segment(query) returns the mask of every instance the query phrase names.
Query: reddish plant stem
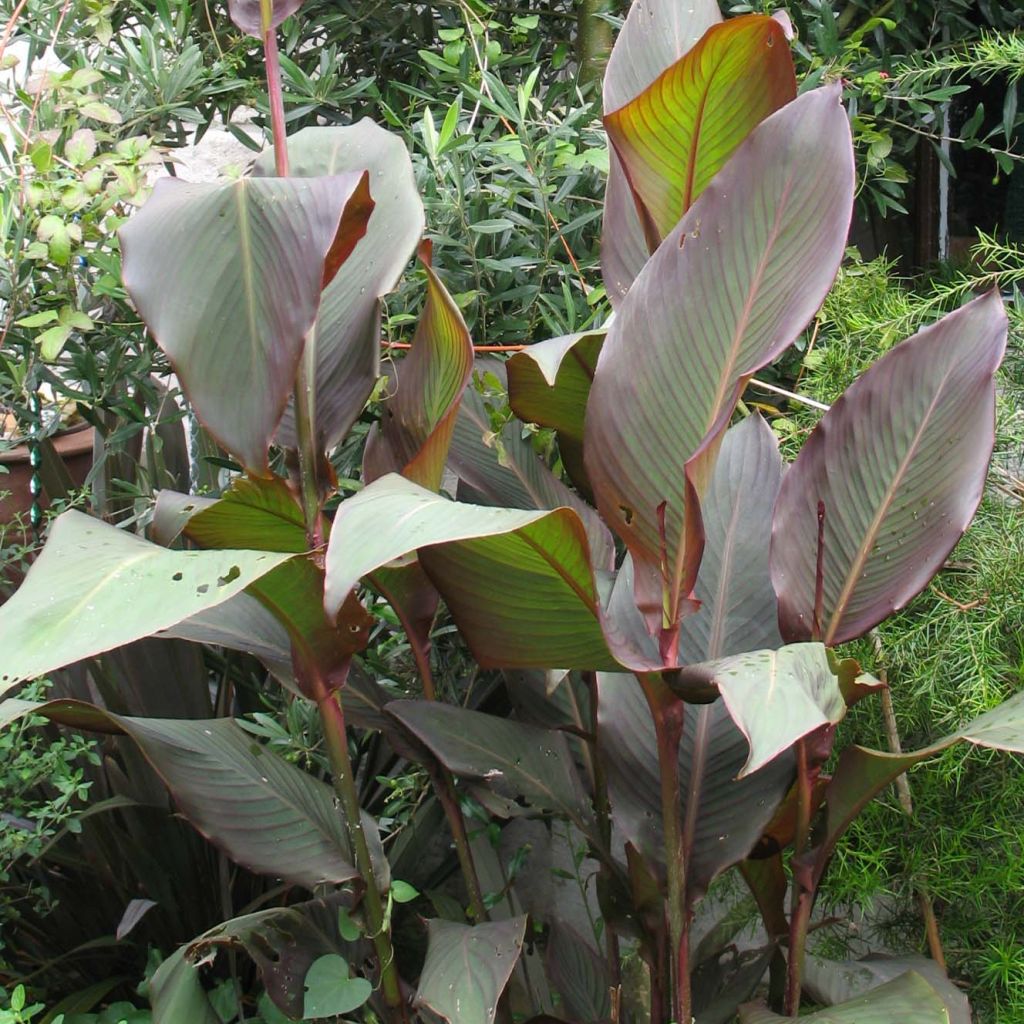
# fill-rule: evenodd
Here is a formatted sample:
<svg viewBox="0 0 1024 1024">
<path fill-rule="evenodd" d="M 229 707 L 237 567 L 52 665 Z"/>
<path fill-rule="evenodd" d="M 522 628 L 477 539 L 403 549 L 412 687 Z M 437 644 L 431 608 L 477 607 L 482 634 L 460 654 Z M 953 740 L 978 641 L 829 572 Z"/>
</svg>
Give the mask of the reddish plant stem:
<svg viewBox="0 0 1024 1024">
<path fill-rule="evenodd" d="M 286 141 L 286 127 L 276 29 L 265 27 L 263 41 L 268 92 L 268 101 L 270 110 L 276 174 L 280 177 L 287 177 L 289 173 L 289 166 Z"/>
<path fill-rule="evenodd" d="M 684 724 L 685 704 L 671 692 L 658 674 L 637 675 L 645 693 L 655 726 L 658 754 L 665 853 L 668 884 L 667 914 L 669 929 L 669 956 L 671 972 L 672 1012 L 676 1024 L 690 1024 L 692 1018 L 689 967 L 688 917 L 685 905 L 685 873 L 679 765 L 679 748 Z"/>
</svg>

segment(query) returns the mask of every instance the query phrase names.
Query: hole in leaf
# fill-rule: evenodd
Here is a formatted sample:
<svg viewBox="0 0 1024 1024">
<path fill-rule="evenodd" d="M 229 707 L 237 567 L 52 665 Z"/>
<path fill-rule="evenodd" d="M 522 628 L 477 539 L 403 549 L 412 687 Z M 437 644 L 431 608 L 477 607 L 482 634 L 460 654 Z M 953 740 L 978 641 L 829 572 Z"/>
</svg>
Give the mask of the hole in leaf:
<svg viewBox="0 0 1024 1024">
<path fill-rule="evenodd" d="M 631 524 L 633 519 L 634 513 L 632 509 L 624 505 L 620 505 L 619 509 L 622 514 L 627 525 Z"/>
<path fill-rule="evenodd" d="M 184 575 L 180 572 L 177 572 L 172 575 L 172 581 L 181 581 Z"/>
<path fill-rule="evenodd" d="M 218 578 L 218 586 L 224 586 L 238 578 L 240 575 L 240 567 L 234 564 L 224 576 Z"/>
<path fill-rule="evenodd" d="M 209 586 L 208 584 L 200 584 L 196 589 L 196 593 L 200 595 L 207 593 Z"/>
</svg>

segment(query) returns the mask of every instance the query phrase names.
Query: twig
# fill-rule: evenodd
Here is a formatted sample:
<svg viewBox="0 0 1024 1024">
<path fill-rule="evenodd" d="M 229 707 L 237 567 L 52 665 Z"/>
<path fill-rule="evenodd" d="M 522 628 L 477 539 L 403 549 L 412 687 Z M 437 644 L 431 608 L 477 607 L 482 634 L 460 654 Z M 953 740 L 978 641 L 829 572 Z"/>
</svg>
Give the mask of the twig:
<svg viewBox="0 0 1024 1024">
<path fill-rule="evenodd" d="M 891 753 L 902 754 L 902 746 L 888 682 L 887 669 L 881 639 L 877 630 L 872 630 L 870 634 L 878 660 L 878 676 L 883 685 L 880 692 L 883 716 L 888 746 Z M 918 901 L 924 920 L 927 940 L 930 953 L 943 972 L 947 974 L 947 966 L 942 946 L 938 923 L 930 897 L 922 886 L 915 886 Z M 913 805 L 909 781 L 905 772 L 896 778 L 897 795 L 902 808 L 908 818 L 913 819 Z"/>
</svg>

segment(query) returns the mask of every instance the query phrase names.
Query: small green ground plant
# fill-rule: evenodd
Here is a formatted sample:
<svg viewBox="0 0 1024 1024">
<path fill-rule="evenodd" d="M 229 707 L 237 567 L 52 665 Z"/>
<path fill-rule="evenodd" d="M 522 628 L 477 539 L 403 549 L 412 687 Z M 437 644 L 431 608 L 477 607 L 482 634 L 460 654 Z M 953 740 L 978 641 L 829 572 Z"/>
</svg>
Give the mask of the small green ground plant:
<svg viewBox="0 0 1024 1024">
<path fill-rule="evenodd" d="M 842 260 L 856 190 L 850 124 L 835 83 L 797 93 L 787 19 L 752 15 L 723 22 L 716 4 L 637 3 L 624 24 L 604 77 L 605 123 L 612 145 L 601 252 L 606 291 L 617 312 L 609 325 L 530 346 L 507 364 L 509 403 L 519 417 L 553 433 L 574 491 L 538 460 L 514 419 L 498 432 L 471 383 L 475 354 L 466 321 L 436 271 L 405 147 L 371 122 L 286 134 L 277 31 L 300 0 L 233 0 L 232 20 L 263 46 L 275 144 L 248 179 L 208 184 L 164 181 L 120 233 L 124 286 L 236 475 L 221 498 L 161 491 L 150 540 L 73 511 L 60 516 L 25 583 L 0 611 L 2 689 L 153 636 L 220 644 L 259 657 L 285 689 L 314 708 L 332 777 L 328 787 L 238 726 L 225 699 L 214 718 L 128 715 L 105 699 L 4 700 L 0 717 L 10 724 L 32 715 L 130 740 L 167 785 L 182 816 L 236 864 L 284 882 L 288 899 L 254 902 L 169 955 L 149 980 L 154 1021 L 217 1024 L 255 998 L 206 970 L 221 952 L 247 954 L 260 974 L 259 1002 L 294 1020 L 358 1015 L 365 1021 L 489 1024 L 500 1019 L 768 1024 L 793 1018 L 864 1024 L 945 1024 L 970 1012 L 936 964 L 915 956 L 836 963 L 807 952 L 820 885 L 839 842 L 864 806 L 908 769 L 959 744 L 1024 753 L 1024 708 L 1019 693 L 946 736 L 906 753 L 834 744 L 847 709 L 885 688 L 838 648 L 869 633 L 928 586 L 977 510 L 994 442 L 995 378 L 1007 337 L 999 292 L 986 292 L 899 344 L 855 381 L 814 428 L 787 472 L 770 429 L 739 407 L 752 376 L 795 342 L 824 300 Z M 459 895 L 413 887 L 405 869 L 430 851 L 393 839 L 362 798 L 382 759 L 420 765 L 462 871 Z M 362 489 L 341 501 L 328 453 L 347 436 L 377 385 L 382 303 L 416 250 L 427 294 L 409 355 L 397 365 L 362 454 Z M 481 668 L 505 671 L 518 716 L 441 701 L 431 667 L 431 628 L 441 599 Z M 420 672 L 423 700 L 394 699 L 356 661 L 374 628 L 375 594 L 392 606 Z M 756 900 L 766 931 L 758 948 L 739 952 L 727 927 L 698 934 L 694 915 L 715 878 L 738 872 Z M 514 828 L 532 822 L 579 890 L 593 942 L 564 901 L 531 894 Z M 431 908 L 424 944 L 406 943 L 405 903 Z M 480 844 L 469 825 L 483 807 L 495 845 Z M 504 838 L 514 850 L 506 866 L 493 853 Z"/>
</svg>

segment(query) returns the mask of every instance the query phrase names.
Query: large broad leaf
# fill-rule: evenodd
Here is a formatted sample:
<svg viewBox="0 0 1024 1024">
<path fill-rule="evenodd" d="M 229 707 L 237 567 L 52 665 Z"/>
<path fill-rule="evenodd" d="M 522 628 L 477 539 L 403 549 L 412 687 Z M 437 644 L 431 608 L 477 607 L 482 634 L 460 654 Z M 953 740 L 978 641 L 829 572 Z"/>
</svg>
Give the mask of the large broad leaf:
<svg viewBox="0 0 1024 1024">
<path fill-rule="evenodd" d="M 133 302 L 171 362 L 195 410 L 215 438 L 257 475 L 269 476 L 267 450 L 293 388 L 306 337 L 316 319 L 324 287 L 330 283 L 366 231 L 373 205 L 366 171 L 316 179 L 243 179 L 227 184 L 188 184 L 172 178 L 162 179 L 141 211 L 120 230 L 124 281 Z"/>
<path fill-rule="evenodd" d="M 830 646 L 861 636 L 921 591 L 939 568 L 971 520 L 979 502 L 994 441 L 994 376 L 1006 344 L 1006 316 L 997 290 L 975 300 L 893 349 L 852 385 L 820 421 L 782 485 L 775 513 L 771 557 L 772 578 L 779 598 L 780 627 L 785 638 L 802 639 L 814 635 L 820 509 L 822 541 L 822 608 L 817 632 Z"/>
<path fill-rule="evenodd" d="M 338 932 L 338 913 L 343 897 L 336 896 L 314 900 L 291 907 L 278 907 L 232 919 L 216 926 L 186 945 L 159 967 L 152 981 L 154 1013 L 154 1024 L 181 1024 L 202 1019 L 172 1013 L 176 1007 L 180 1010 L 186 1000 L 206 1000 L 199 978 L 199 965 L 213 959 L 220 950 L 244 952 L 251 958 L 259 971 L 264 988 L 277 1007 L 292 1018 L 302 1017 L 304 1007 L 303 987 L 309 971 L 320 958 L 346 951 Z"/>
<path fill-rule="evenodd" d="M 330 615 L 336 614 L 357 582 L 384 565 L 418 551 L 422 565 L 447 602 L 458 625 L 478 660 L 489 667 L 609 667 L 617 664 L 608 652 L 599 621 L 600 608 L 585 533 L 578 517 L 572 510 L 536 511 L 491 508 L 452 502 L 395 475 L 381 478 L 341 505 L 336 517 L 327 553 L 326 607 Z"/>
<path fill-rule="evenodd" d="M 352 863 L 345 826 L 331 787 L 313 778 L 254 740 L 231 719 L 185 720 L 129 718 L 78 701 L 60 700 L 37 704 L 20 700 L 0 703 L 0 724 L 26 714 L 38 714 L 72 727 L 124 733 L 132 739 L 167 785 L 182 814 L 196 830 L 247 868 L 311 888 L 324 882 L 341 883 L 359 877 Z M 379 866 L 387 873 L 373 820 L 364 815 L 363 823 Z"/>
<path fill-rule="evenodd" d="M 265 0 L 228 0 L 229 15 L 236 26 L 248 34 L 263 39 L 264 29 L 270 30 L 275 28 L 300 8 L 304 0 L 269 0 L 270 20 L 267 26 L 263 26 L 262 13 Z"/>
<path fill-rule="evenodd" d="M 91 656 L 168 629 L 231 598 L 291 557 L 287 554 L 249 551 L 173 552 L 76 511 L 68 511 L 54 522 L 45 548 L 15 595 L 0 608 L 0 694 L 11 689 L 15 684 Z"/>
<path fill-rule="evenodd" d="M 604 124 L 634 193 L 661 239 L 668 234 L 736 148 L 760 121 L 796 97 L 795 73 L 783 25 L 775 18 L 750 14 L 711 27 L 693 48 L 629 103 L 605 115 Z"/>
<path fill-rule="evenodd" d="M 386 709 L 428 748 L 456 776 L 479 779 L 503 796 L 522 799 L 533 808 L 566 816 L 584 827 L 589 820 L 589 805 L 564 733 L 431 701 L 395 701 Z"/>
<path fill-rule="evenodd" d="M 692 906 L 718 874 L 742 860 L 756 844 L 794 778 L 794 758 L 788 754 L 773 761 L 761 770 L 737 779 L 749 755 L 748 742 L 735 725 L 721 699 L 709 705 L 687 705 L 679 758 L 684 823 L 684 862 L 687 898 Z M 630 676 L 599 674 L 599 740 L 606 767 L 613 821 L 650 864 L 664 864 L 664 847 L 656 743 L 650 711 L 639 686 Z"/>
<path fill-rule="evenodd" d="M 800 1021 L 809 1024 L 950 1024 L 945 1006 L 937 993 L 918 973 L 908 972 L 869 993 L 837 1006 L 799 1017 Z M 779 1015 L 761 1006 L 749 1004 L 740 1008 L 739 1018 L 740 1024 L 783 1024 L 794 1019 Z"/>
<path fill-rule="evenodd" d="M 944 1002 L 949 1015 L 949 1024 L 971 1024 L 972 1019 L 967 997 L 951 982 L 937 962 L 919 955 L 895 956 L 871 954 L 859 960 L 830 961 L 811 955 L 805 957 L 802 978 L 804 990 L 817 1002 L 826 1005 L 839 1004 L 868 993 L 879 986 L 912 970 L 927 981 Z"/>
<path fill-rule="evenodd" d="M 545 960 L 548 977 L 560 996 L 566 1010 L 573 1018 L 597 1024 L 608 1020 L 610 1015 L 610 992 L 612 987 L 606 964 L 593 948 L 575 929 L 556 920 L 550 927 Z"/>
<path fill-rule="evenodd" d="M 704 660 L 782 645 L 777 623 L 777 604 L 768 571 L 768 548 L 770 543 L 772 510 L 782 477 L 783 463 L 774 434 L 761 418 L 755 414 L 726 432 L 708 492 L 701 504 L 706 541 L 694 594 L 701 604 L 697 612 L 682 619 L 680 630 L 680 654 L 683 662 Z"/>
<path fill-rule="evenodd" d="M 641 605 L 652 624 L 675 625 L 695 577 L 703 539 L 696 500 L 707 485 L 718 436 L 726 425 L 745 379 L 789 346 L 822 302 L 842 257 L 852 207 L 854 178 L 849 125 L 836 86 L 809 92 L 762 122 L 660 246 L 620 306 L 602 349 L 587 410 L 585 441 L 586 470 L 603 517 L 626 542 L 634 558 Z"/>
<path fill-rule="evenodd" d="M 826 649 L 818 642 L 788 645 L 779 649 L 748 652 L 689 667 L 666 676 L 666 681 L 684 696 L 693 686 L 710 685 L 716 687 L 730 714 L 749 742 L 750 756 L 739 774 L 744 777 L 774 759 L 798 740 L 819 729 L 837 724 L 845 716 L 846 704 Z"/>
<path fill-rule="evenodd" d="M 526 926 L 526 916 L 472 926 L 435 919 L 428 922 L 428 949 L 414 1004 L 432 1009 L 451 1024 L 493 1024 L 499 998 L 519 960 Z"/>
<path fill-rule="evenodd" d="M 603 83 L 603 106 L 605 111 L 614 111 L 637 97 L 695 44 L 709 28 L 722 20 L 717 0 L 698 0 L 685 4 L 672 0 L 637 0 L 631 6 L 610 55 Z M 648 258 L 649 252 L 632 194 L 614 150 L 611 154 L 602 237 L 602 274 L 610 300 L 615 304 L 623 297 Z"/>
<path fill-rule="evenodd" d="M 267 478 L 238 477 L 219 499 L 211 504 L 196 506 L 197 499 L 190 499 L 180 506 L 181 528 L 191 539 L 204 548 L 241 548 L 298 553 L 307 551 L 309 547 L 302 510 L 294 493 L 283 479 L 275 476 Z"/>
<path fill-rule="evenodd" d="M 364 456 L 364 478 L 368 481 L 390 472 L 396 472 L 431 490 L 439 489 L 462 395 L 473 371 L 474 352 L 470 335 L 458 307 L 430 265 L 429 254 L 424 259 L 427 281 L 427 299 L 408 355 L 397 365 L 392 378 L 393 392 L 383 406 L 381 420 L 368 436 Z"/>
<path fill-rule="evenodd" d="M 521 420 L 556 429 L 560 455 L 570 475 L 578 485 L 585 484 L 583 458 L 584 416 L 596 365 L 606 332 L 602 330 L 574 334 L 534 344 L 509 358 L 507 366 L 509 404 Z"/>
<path fill-rule="evenodd" d="M 515 421 L 507 423 L 496 437 L 483 398 L 475 389 L 469 388 L 464 394 L 456 424 L 449 463 L 461 480 L 471 490 L 470 498 L 480 504 L 492 504 L 503 508 L 536 509 L 572 508 L 579 515 L 587 533 L 594 568 L 612 568 L 615 552 L 611 534 L 594 509 L 556 477 L 522 434 L 522 425 Z"/>
<path fill-rule="evenodd" d="M 306 356 L 310 361 L 316 434 L 324 448 L 332 448 L 343 438 L 362 411 L 379 373 L 380 327 L 380 298 L 394 288 L 423 231 L 424 216 L 407 150 L 402 140 L 365 118 L 350 126 L 305 128 L 288 139 L 290 172 L 295 177 L 311 177 L 369 170 L 371 194 L 375 203 L 367 229 L 346 268 L 325 288 L 314 328 L 307 337 Z M 290 407 L 282 422 L 279 437 L 283 444 L 295 445 L 294 420 Z M 270 151 L 257 158 L 255 174 L 274 176 L 274 157 Z"/>
</svg>

